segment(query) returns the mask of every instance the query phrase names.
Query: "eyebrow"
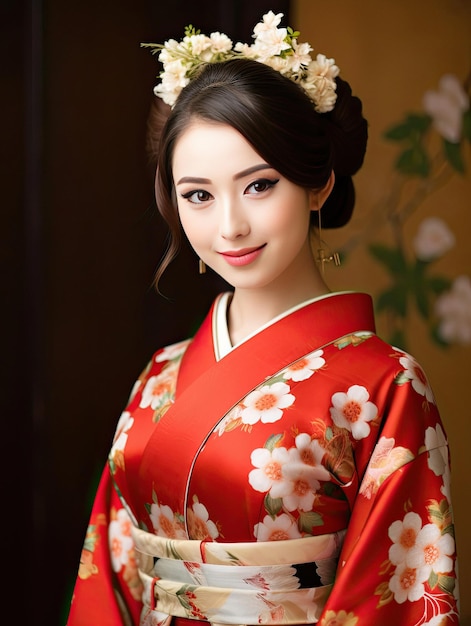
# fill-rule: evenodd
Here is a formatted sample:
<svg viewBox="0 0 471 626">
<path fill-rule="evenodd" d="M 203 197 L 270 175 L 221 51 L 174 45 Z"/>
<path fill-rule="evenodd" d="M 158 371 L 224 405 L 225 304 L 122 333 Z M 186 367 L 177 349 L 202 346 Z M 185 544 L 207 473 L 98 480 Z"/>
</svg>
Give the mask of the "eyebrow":
<svg viewBox="0 0 471 626">
<path fill-rule="evenodd" d="M 256 172 L 261 170 L 272 169 L 272 166 L 266 163 L 263 163 L 250 167 L 242 171 L 237 173 L 233 176 L 233 180 L 238 180 Z M 177 181 L 177 185 L 185 183 L 202 184 L 211 184 L 211 180 L 207 178 L 187 176 L 184 176 Z"/>
</svg>

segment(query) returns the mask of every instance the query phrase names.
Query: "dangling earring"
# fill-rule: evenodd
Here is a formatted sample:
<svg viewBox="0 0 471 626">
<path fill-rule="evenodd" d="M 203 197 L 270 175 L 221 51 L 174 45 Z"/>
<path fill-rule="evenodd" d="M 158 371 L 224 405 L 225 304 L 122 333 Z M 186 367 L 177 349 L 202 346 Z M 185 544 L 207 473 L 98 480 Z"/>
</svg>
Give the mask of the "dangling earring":
<svg viewBox="0 0 471 626">
<path fill-rule="evenodd" d="M 200 275 L 206 273 L 206 266 L 203 260 L 201 259 L 199 259 L 199 273 Z"/>
<path fill-rule="evenodd" d="M 321 269 L 321 274 L 324 275 L 325 273 L 325 263 L 333 261 L 336 267 L 340 266 L 341 262 L 339 254 L 335 252 L 327 256 L 326 251 L 322 246 L 325 243 L 322 238 L 321 215 L 321 208 L 318 211 L 318 227 L 319 247 L 317 251 L 318 253 L 316 260 L 320 265 Z"/>
</svg>

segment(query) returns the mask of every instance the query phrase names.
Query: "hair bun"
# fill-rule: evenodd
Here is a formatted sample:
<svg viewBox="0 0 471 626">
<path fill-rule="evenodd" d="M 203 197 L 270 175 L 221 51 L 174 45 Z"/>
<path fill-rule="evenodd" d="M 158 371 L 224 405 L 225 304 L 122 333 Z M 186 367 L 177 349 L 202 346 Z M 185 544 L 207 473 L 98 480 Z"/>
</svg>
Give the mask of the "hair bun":
<svg viewBox="0 0 471 626">
<path fill-rule="evenodd" d="M 343 79 L 337 76 L 337 101 L 333 110 L 323 115 L 327 122 L 327 128 L 333 147 L 333 169 L 336 177 L 336 181 L 331 194 L 324 205 L 322 213 L 322 220 L 324 228 L 336 228 L 345 225 L 349 220 L 353 211 L 355 200 L 355 192 L 352 177 L 362 166 L 366 150 L 368 135 L 368 124 L 362 113 L 362 101 L 357 97 L 352 95 L 351 86 Z"/>
</svg>

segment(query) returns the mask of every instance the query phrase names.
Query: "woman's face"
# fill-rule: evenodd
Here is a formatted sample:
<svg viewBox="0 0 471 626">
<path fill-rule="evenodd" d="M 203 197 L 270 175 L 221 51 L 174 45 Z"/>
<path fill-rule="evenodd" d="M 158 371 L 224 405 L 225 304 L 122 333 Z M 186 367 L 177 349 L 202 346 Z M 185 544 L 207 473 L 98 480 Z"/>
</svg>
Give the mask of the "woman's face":
<svg viewBox="0 0 471 626">
<path fill-rule="evenodd" d="M 296 281 L 302 279 L 307 267 L 312 268 L 313 261 L 309 243 L 309 221 L 311 209 L 318 208 L 316 194 L 294 184 L 265 162 L 241 134 L 230 126 L 197 120 L 192 123 L 179 138 L 175 146 L 172 167 L 180 219 L 187 237 L 198 256 L 209 266 L 235 288 L 252 289 L 271 287 L 287 289 Z"/>
</svg>

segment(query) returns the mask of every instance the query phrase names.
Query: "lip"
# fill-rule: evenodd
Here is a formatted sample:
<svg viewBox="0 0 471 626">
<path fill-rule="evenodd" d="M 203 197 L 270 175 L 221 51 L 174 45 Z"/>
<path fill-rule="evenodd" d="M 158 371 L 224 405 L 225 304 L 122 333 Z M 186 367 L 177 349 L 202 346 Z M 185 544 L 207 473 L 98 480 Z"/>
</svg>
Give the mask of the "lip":
<svg viewBox="0 0 471 626">
<path fill-rule="evenodd" d="M 231 250 L 218 253 L 231 265 L 234 266 L 244 266 L 249 264 L 256 260 L 260 255 L 266 244 L 262 244 L 264 245 L 254 248 L 247 248 L 236 250 Z"/>
</svg>

